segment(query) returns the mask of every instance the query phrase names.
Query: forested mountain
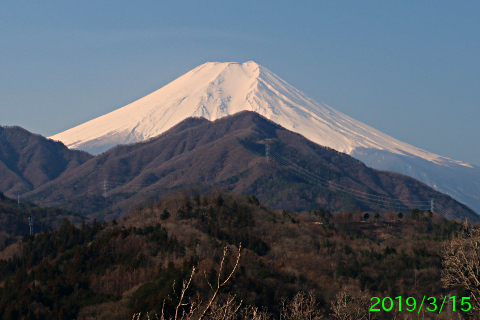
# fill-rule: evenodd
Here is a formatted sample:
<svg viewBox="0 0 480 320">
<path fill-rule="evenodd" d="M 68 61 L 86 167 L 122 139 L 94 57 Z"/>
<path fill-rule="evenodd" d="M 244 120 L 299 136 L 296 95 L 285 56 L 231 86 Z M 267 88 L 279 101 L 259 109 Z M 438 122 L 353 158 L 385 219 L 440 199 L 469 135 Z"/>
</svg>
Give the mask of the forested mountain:
<svg viewBox="0 0 480 320">
<path fill-rule="evenodd" d="M 20 127 L 0 127 L 0 191 L 13 198 L 23 194 L 28 191 L 32 190 L 58 177 L 63 173 L 76 167 L 94 157 L 86 152 L 71 150 L 61 143 L 48 139 L 36 134 L 31 133 Z"/>
<path fill-rule="evenodd" d="M 171 190 L 185 187 L 203 190 L 219 187 L 256 196 L 264 203 L 274 208 L 299 211 L 323 208 L 333 211 L 349 210 L 376 211 L 384 212 L 390 210 L 408 212 L 411 208 L 430 209 L 432 199 L 437 207 L 453 213 L 458 217 L 477 220 L 478 216 L 467 207 L 416 180 L 400 174 L 372 169 L 350 156 L 316 144 L 296 133 L 290 131 L 256 113 L 245 111 L 211 122 L 202 118 L 188 118 L 161 135 L 145 142 L 115 147 L 26 194 L 28 199 L 50 206 L 61 206 L 81 213 L 109 219 L 123 217 L 131 207 L 148 202 Z"/>
<path fill-rule="evenodd" d="M 33 233 L 43 232 L 45 230 L 52 231 L 58 229 L 64 219 L 67 219 L 73 223 L 81 224 L 82 218 L 78 214 L 64 209 L 56 208 L 41 208 L 29 202 L 25 201 L 18 202 L 12 199 L 7 198 L 0 191 L 0 251 L 10 244 L 18 241 L 20 237 L 30 232 L 29 218 L 33 218 Z"/>
<path fill-rule="evenodd" d="M 200 306 L 204 307 L 212 293 L 209 283 L 215 288 L 221 262 L 223 266 L 221 276 L 222 282 L 234 267 L 239 244 L 243 246 L 239 264 L 232 277 L 219 293 L 218 303 L 223 303 L 229 294 L 236 296 L 235 304 L 250 305 L 271 313 L 266 319 L 278 319 L 280 313 L 290 312 L 288 304 L 282 309 L 281 298 L 292 299 L 297 293 L 310 291 L 314 300 L 310 306 L 315 313 L 329 319 L 340 319 L 341 314 L 357 310 L 370 315 L 370 297 L 414 297 L 419 302 L 423 296 L 440 298 L 445 295 L 461 296 L 466 294 L 457 288 L 445 289 L 441 286 L 441 251 L 444 243 L 461 225 L 431 213 L 415 210 L 403 217 L 396 214 L 372 216 L 361 214 L 335 214 L 322 210 L 301 213 L 271 209 L 261 204 L 256 197 L 234 194 L 192 194 L 177 192 L 163 197 L 160 201 L 136 210 L 124 219 L 103 225 L 95 221 L 91 226 L 83 224 L 78 229 L 65 220 L 59 230 L 26 237 L 17 245 L 19 254 L 8 260 L 0 260 L 0 319 L 132 319 L 132 314 L 141 312 L 140 320 L 160 313 L 163 307 L 167 317 L 174 316 L 183 280 L 189 280 L 192 268 L 196 269 L 181 310 L 197 297 L 201 300 Z M 403 310 L 401 315 L 396 304 L 391 312 L 376 313 L 377 319 L 391 319 L 414 314 Z M 441 314 L 430 314 L 437 319 L 463 318 L 462 312 L 445 308 Z M 230 247 L 225 259 L 221 260 L 224 246 Z M 343 302 L 341 294 L 347 294 L 349 299 Z"/>
<path fill-rule="evenodd" d="M 291 131 L 296 132 L 316 143 L 350 155 L 376 169 L 393 171 L 413 177 L 469 206 L 480 213 L 480 167 L 445 157 L 416 147 L 396 139 L 344 114 L 332 107 L 311 98 L 279 77 L 271 71 L 252 61 L 243 63 L 229 62 L 208 62 L 199 66 L 156 91 L 130 104 L 53 136 L 53 139 L 63 141 L 69 148 L 76 148 L 98 154 L 120 144 L 143 141 L 159 135 L 188 117 L 202 117 L 212 121 L 242 111 L 253 111 Z"/>
</svg>

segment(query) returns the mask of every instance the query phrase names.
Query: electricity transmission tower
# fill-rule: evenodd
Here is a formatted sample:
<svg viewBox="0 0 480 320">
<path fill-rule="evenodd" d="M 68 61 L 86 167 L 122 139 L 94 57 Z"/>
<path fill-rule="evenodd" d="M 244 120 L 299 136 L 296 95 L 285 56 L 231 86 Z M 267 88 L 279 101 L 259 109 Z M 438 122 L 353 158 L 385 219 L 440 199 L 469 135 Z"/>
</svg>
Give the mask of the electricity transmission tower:
<svg viewBox="0 0 480 320">
<path fill-rule="evenodd" d="M 106 199 L 107 195 L 108 181 L 109 180 L 104 179 L 103 190 L 103 195 Z"/>
<path fill-rule="evenodd" d="M 33 224 L 34 218 L 30 216 L 28 219 L 29 221 L 30 231 L 30 235 L 33 235 L 33 228 L 34 222 Z"/>
</svg>

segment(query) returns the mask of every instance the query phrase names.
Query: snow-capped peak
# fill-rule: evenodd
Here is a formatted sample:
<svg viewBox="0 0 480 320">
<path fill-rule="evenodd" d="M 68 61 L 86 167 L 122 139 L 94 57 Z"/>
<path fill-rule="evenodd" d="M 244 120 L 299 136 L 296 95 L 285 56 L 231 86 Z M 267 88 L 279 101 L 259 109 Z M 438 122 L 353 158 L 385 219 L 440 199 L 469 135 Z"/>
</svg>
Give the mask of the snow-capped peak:
<svg viewBox="0 0 480 320">
<path fill-rule="evenodd" d="M 138 142 L 156 136 L 169 129 L 187 117 L 195 116 L 213 120 L 245 110 L 254 111 L 283 126 L 288 129 L 299 133 L 319 144 L 350 154 L 359 147 L 389 151 L 396 154 L 409 156 L 414 155 L 439 164 L 451 163 L 453 160 L 436 155 L 402 142 L 349 117 L 330 107 L 312 100 L 267 69 L 252 61 L 243 63 L 229 62 L 208 62 L 199 66 L 158 90 L 126 106 L 53 136 L 49 138 L 64 142 L 70 148 L 82 149 L 95 153 L 100 153 L 118 144 Z"/>
<path fill-rule="evenodd" d="M 191 116 L 202 117 L 213 120 L 245 110 L 256 112 L 292 131 L 299 133 L 314 142 L 351 155 L 378 169 L 395 171 L 412 176 L 453 196 L 480 211 L 480 185 L 476 182 L 480 176 L 480 168 L 437 155 L 402 142 L 349 117 L 326 105 L 312 100 L 268 70 L 252 61 L 243 63 L 226 62 L 228 63 L 210 62 L 201 65 L 156 91 L 126 106 L 49 138 L 64 142 L 68 147 L 85 150 L 95 154 L 100 153 L 119 144 L 138 142 L 161 134 L 186 118 Z"/>
</svg>

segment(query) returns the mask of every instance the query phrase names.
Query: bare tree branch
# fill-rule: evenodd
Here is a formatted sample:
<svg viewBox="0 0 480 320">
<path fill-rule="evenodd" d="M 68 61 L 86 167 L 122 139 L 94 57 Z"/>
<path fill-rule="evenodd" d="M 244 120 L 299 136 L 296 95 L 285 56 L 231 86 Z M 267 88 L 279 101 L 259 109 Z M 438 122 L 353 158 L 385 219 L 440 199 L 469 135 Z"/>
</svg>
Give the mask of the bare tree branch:
<svg viewBox="0 0 480 320">
<path fill-rule="evenodd" d="M 185 294 L 185 293 L 189 287 L 195 273 L 195 267 L 193 267 L 192 270 L 190 277 L 188 280 L 184 280 L 182 286 L 181 294 L 180 295 L 178 305 L 176 306 L 175 317 L 174 319 L 177 320 L 178 318 L 178 313 L 180 309 L 181 306 L 186 304 L 182 304 Z"/>
<path fill-rule="evenodd" d="M 234 266 L 232 270 L 225 280 L 221 283 L 221 275 L 224 267 L 224 263 L 228 252 L 228 246 L 225 246 L 222 259 L 220 263 L 220 266 L 217 279 L 217 285 L 214 292 L 212 296 L 200 317 L 199 316 L 199 320 L 203 319 L 211 309 L 212 305 L 216 299 L 219 292 L 220 288 L 226 285 L 226 284 L 231 278 L 236 270 L 240 260 L 241 256 L 241 242 L 238 247 L 238 249 L 237 258 Z"/>
</svg>

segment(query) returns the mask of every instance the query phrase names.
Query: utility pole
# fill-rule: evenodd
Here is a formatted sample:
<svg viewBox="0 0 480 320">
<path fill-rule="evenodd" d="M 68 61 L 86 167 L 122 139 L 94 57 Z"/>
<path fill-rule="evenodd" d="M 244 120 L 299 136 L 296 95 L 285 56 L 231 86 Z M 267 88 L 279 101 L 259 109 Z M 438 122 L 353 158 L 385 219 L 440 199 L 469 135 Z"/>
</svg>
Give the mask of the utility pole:
<svg viewBox="0 0 480 320">
<path fill-rule="evenodd" d="M 18 207 L 20 207 L 20 197 L 21 196 L 17 195 L 17 199 Z"/>
<path fill-rule="evenodd" d="M 434 199 L 431 199 L 430 210 L 432 212 L 434 212 Z"/>
<path fill-rule="evenodd" d="M 270 162 L 270 150 L 269 145 L 267 142 L 265 149 L 266 147 L 265 151 L 265 155 L 267 163 Z"/>
</svg>

